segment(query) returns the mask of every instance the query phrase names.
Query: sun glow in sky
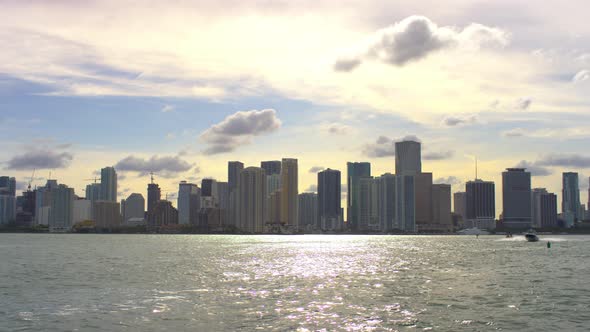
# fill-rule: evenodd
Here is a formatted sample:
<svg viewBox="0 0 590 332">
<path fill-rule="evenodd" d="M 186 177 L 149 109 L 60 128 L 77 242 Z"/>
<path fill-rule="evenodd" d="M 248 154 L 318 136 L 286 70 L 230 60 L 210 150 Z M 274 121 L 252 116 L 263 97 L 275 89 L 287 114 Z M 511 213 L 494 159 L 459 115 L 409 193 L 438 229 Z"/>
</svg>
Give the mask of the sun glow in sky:
<svg viewBox="0 0 590 332">
<path fill-rule="evenodd" d="M 228 160 L 239 160 L 248 165 L 284 157 L 299 158 L 300 192 L 313 189 L 318 169 L 330 167 L 345 172 L 346 161 L 371 161 L 374 175 L 394 171 L 393 142 L 410 134 L 422 140 L 424 171 L 432 171 L 438 182 L 452 183 L 454 191 L 464 190 L 464 182 L 474 177 L 473 160 L 479 158 L 479 178 L 496 181 L 497 207 L 501 209 L 501 171 L 508 167 L 525 166 L 533 173 L 533 187 L 544 187 L 560 195 L 562 171 L 579 171 L 583 204 L 587 201 L 590 131 L 590 25 L 586 24 L 590 4 L 583 0 L 552 2 L 451 0 L 442 4 L 437 1 L 234 1 L 0 1 L 0 141 L 2 174 L 16 176 L 22 185 L 36 167 L 40 186 L 49 175 L 75 188 L 77 195 L 101 167 L 114 165 L 118 169 L 120 199 L 132 192 L 145 193 L 151 170 L 166 193 L 176 193 L 179 180 L 200 181 L 204 176 L 226 181 Z"/>
</svg>

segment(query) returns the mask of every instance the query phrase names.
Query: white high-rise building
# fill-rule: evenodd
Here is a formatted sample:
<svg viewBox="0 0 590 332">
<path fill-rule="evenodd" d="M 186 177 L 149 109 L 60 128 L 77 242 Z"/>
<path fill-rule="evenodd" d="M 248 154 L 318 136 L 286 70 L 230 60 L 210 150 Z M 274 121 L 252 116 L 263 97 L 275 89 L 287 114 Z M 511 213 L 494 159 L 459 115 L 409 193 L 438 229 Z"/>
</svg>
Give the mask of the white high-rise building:
<svg viewBox="0 0 590 332">
<path fill-rule="evenodd" d="M 264 169 L 257 167 L 248 167 L 239 173 L 238 194 L 238 213 L 237 228 L 244 232 L 253 233 L 260 233 L 264 232 L 265 225 L 267 221 L 267 212 L 266 175 Z"/>
<path fill-rule="evenodd" d="M 100 197 L 100 200 L 104 201 L 117 202 L 117 173 L 113 167 L 106 167 L 101 169 Z"/>
<path fill-rule="evenodd" d="M 183 225 L 187 225 L 191 224 L 191 219 L 196 221 L 195 216 L 191 218 L 191 214 L 198 213 L 198 209 L 194 205 L 198 202 L 195 202 L 195 196 L 200 194 L 200 190 L 196 184 L 188 183 L 185 181 L 181 181 L 179 185 L 179 190 L 177 203 L 179 224 Z"/>
<path fill-rule="evenodd" d="M 358 196 L 359 200 L 358 217 L 359 224 L 358 226 L 360 231 L 380 231 L 379 208 L 379 201 L 378 196 L 379 190 L 379 180 L 372 177 L 361 177 L 359 180 L 359 191 Z"/>
<path fill-rule="evenodd" d="M 387 232 L 397 228 L 396 213 L 395 214 L 396 194 L 396 178 L 393 174 L 388 173 L 381 175 L 378 179 L 378 202 L 380 230 L 384 232 Z"/>
<path fill-rule="evenodd" d="M 49 228 L 51 232 L 66 232 L 70 230 L 73 225 L 73 217 L 74 201 L 75 197 L 74 193 L 74 189 L 61 184 L 56 188 L 51 190 L 51 201 L 49 215 Z"/>
<path fill-rule="evenodd" d="M 283 158 L 281 168 L 281 222 L 286 226 L 296 231 L 300 229 L 298 214 L 298 160 L 290 158 Z M 266 179 L 265 181 L 265 188 L 266 186 Z"/>
</svg>

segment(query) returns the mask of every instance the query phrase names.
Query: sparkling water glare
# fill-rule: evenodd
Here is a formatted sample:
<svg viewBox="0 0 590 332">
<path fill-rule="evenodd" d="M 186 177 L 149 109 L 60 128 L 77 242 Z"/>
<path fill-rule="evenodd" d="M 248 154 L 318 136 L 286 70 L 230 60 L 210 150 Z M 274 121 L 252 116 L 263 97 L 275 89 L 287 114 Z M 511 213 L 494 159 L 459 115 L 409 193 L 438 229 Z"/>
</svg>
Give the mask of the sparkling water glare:
<svg viewBox="0 0 590 332">
<path fill-rule="evenodd" d="M 590 236 L 541 236 L 541 242 L 529 243 L 519 236 L 509 239 L 497 236 L 335 236 L 319 235 L 293 236 L 159 235 L 0 234 L 0 331 L 162 331 L 232 331 L 236 330 L 363 331 L 586 331 L 590 320 Z M 553 243 L 551 250 L 546 248 L 547 239 Z"/>
</svg>

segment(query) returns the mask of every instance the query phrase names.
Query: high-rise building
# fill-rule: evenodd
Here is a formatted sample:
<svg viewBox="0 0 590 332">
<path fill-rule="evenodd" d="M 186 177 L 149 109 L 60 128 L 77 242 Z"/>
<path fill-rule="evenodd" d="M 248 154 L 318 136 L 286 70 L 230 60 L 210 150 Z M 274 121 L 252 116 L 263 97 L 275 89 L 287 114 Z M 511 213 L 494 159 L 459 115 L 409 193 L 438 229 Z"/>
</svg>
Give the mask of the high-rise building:
<svg viewBox="0 0 590 332">
<path fill-rule="evenodd" d="M 477 179 L 477 180 L 466 182 L 466 215 L 464 219 L 466 227 L 477 227 L 483 229 L 495 229 L 495 184 L 491 181 L 484 181 Z"/>
<path fill-rule="evenodd" d="M 588 195 L 588 202 L 586 206 L 590 212 L 590 176 L 589 178 L 588 181 L 589 179 Z M 587 219 L 589 218 L 584 218 Z M 586 215 L 585 217 L 587 217 Z"/>
<path fill-rule="evenodd" d="M 298 160 L 290 158 L 283 158 L 281 166 L 281 220 L 283 225 L 295 231 L 299 231 L 298 206 Z M 266 189 L 266 177 L 265 179 L 265 191 Z"/>
<path fill-rule="evenodd" d="M 572 172 L 564 172 L 562 176 L 562 213 L 566 222 L 566 227 L 572 227 L 576 221 L 580 220 L 579 211 L 580 201 L 579 192 L 578 173 Z"/>
<path fill-rule="evenodd" d="M 229 189 L 228 182 L 217 182 L 217 194 L 218 192 L 217 199 L 217 206 L 221 209 L 227 211 L 229 207 Z"/>
<path fill-rule="evenodd" d="M 120 203 L 116 202 L 99 200 L 94 202 L 93 209 L 93 214 L 95 223 L 97 228 L 102 229 L 109 229 L 121 226 L 121 219 L 122 219 L 120 211 L 121 209 Z"/>
<path fill-rule="evenodd" d="M 358 201 L 358 230 L 363 231 L 380 231 L 378 204 L 378 181 L 372 177 L 361 177 L 358 182 L 359 186 Z"/>
<path fill-rule="evenodd" d="M 178 214 L 178 218 L 179 224 L 184 225 L 190 225 L 192 220 L 196 220 L 197 216 L 190 216 L 193 214 L 198 213 L 199 209 L 195 209 L 195 204 L 199 205 L 200 209 L 200 202 L 195 202 L 195 196 L 199 195 L 200 191 L 197 185 L 190 183 L 185 182 L 187 181 L 181 181 L 179 185 L 179 189 L 177 202 Z"/>
<path fill-rule="evenodd" d="M 541 203 L 541 199 L 542 195 L 544 195 L 548 193 L 545 188 L 533 188 L 531 194 L 531 226 L 537 228 L 542 227 L 542 214 L 541 212 L 542 208 Z"/>
<path fill-rule="evenodd" d="M 73 203 L 73 225 L 93 219 L 92 214 L 92 206 L 93 206 L 91 201 L 86 199 L 75 199 Z"/>
<path fill-rule="evenodd" d="M 49 228 L 51 232 L 66 232 L 70 230 L 73 225 L 73 211 L 75 194 L 74 196 L 74 189 L 61 184 L 58 187 L 51 190 L 51 200 L 49 214 Z"/>
<path fill-rule="evenodd" d="M 152 209 L 154 209 L 157 203 L 157 202 L 161 200 L 161 192 L 160 188 L 158 184 L 152 182 L 152 183 L 148 184 L 148 190 L 147 210 L 148 214 Z"/>
<path fill-rule="evenodd" d="M 106 167 L 101 169 L 100 197 L 101 200 L 106 201 L 117 202 L 117 173 L 113 167 Z"/>
<path fill-rule="evenodd" d="M 244 169 L 244 165 L 242 162 L 236 161 L 229 161 L 228 164 L 228 181 L 229 191 L 230 193 L 237 188 L 239 180 L 239 173 Z"/>
<path fill-rule="evenodd" d="M 276 191 L 280 190 L 281 186 L 281 175 L 279 174 L 270 174 L 272 175 L 267 175 L 267 194 L 269 195 Z"/>
<path fill-rule="evenodd" d="M 13 177 L 4 176 L 0 176 L 0 195 L 7 195 L 16 196 L 16 179 Z"/>
<path fill-rule="evenodd" d="M 433 217 L 432 210 L 432 188 L 433 178 L 432 173 L 417 173 L 414 175 L 415 211 L 415 220 L 417 231 L 432 231 L 434 227 L 432 224 Z M 405 173 L 409 175 L 409 172 Z"/>
<path fill-rule="evenodd" d="M 16 200 L 13 195 L 5 194 L 0 194 L 0 225 L 6 225 L 14 222 L 16 215 Z"/>
<path fill-rule="evenodd" d="M 457 192 L 453 194 L 453 200 L 454 206 L 453 210 L 455 214 L 460 216 L 464 221 L 466 218 L 466 192 Z"/>
<path fill-rule="evenodd" d="M 557 196 L 553 193 L 544 193 L 540 195 L 540 205 L 541 227 L 546 228 L 551 228 L 557 226 Z"/>
<path fill-rule="evenodd" d="M 166 200 L 159 200 L 156 204 L 153 210 L 153 215 L 152 219 L 148 220 L 148 225 L 151 227 L 158 228 L 163 226 L 174 225 L 178 225 L 178 213 L 177 209 L 173 207 L 171 202 Z"/>
<path fill-rule="evenodd" d="M 407 141 L 395 142 L 395 169 L 396 175 L 411 175 L 423 172 L 422 171 L 421 166 L 421 143 L 416 141 L 406 140 Z"/>
<path fill-rule="evenodd" d="M 451 206 L 451 185 L 447 184 L 432 184 L 432 210 L 433 222 L 438 231 L 448 232 L 452 231 Z"/>
<path fill-rule="evenodd" d="M 388 232 L 399 228 L 397 224 L 395 207 L 396 201 L 396 176 L 390 173 L 385 173 L 378 178 L 378 204 L 380 229 L 384 232 Z"/>
<path fill-rule="evenodd" d="M 503 186 L 502 190 L 503 196 L 503 223 L 504 227 L 516 229 L 528 229 L 532 227 L 531 220 L 531 174 L 523 168 L 508 168 L 502 174 Z"/>
<path fill-rule="evenodd" d="M 123 209 L 123 223 L 127 223 L 131 219 L 137 220 L 145 218 L 145 199 L 141 193 L 131 193 L 125 201 L 125 206 Z"/>
<path fill-rule="evenodd" d="M 266 189 L 266 174 L 264 169 L 256 167 L 247 167 L 239 174 L 238 193 L 238 198 L 239 210 L 237 228 L 244 232 L 251 233 L 260 233 L 264 232 L 265 224 L 267 220 L 266 211 L 267 198 Z"/>
<path fill-rule="evenodd" d="M 335 230 L 341 228 L 342 219 L 341 210 L 342 212 L 341 199 L 341 172 L 338 170 L 334 170 L 329 168 L 317 173 L 318 207 L 318 215 L 316 227 L 323 230 Z M 300 213 L 302 213 L 301 208 L 300 209 Z"/>
<path fill-rule="evenodd" d="M 49 225 L 49 213 L 51 208 L 52 194 L 53 190 L 57 189 L 58 185 L 56 180 L 49 179 L 44 187 L 37 188 L 35 192 L 36 199 L 35 200 L 35 223 L 38 225 Z"/>
<path fill-rule="evenodd" d="M 237 188 L 239 181 L 239 173 L 243 170 L 244 166 L 243 162 L 235 161 L 229 161 L 228 164 L 228 171 L 229 201 L 229 205 L 227 213 L 228 224 L 235 227 L 237 220 L 238 207 L 237 194 Z"/>
<path fill-rule="evenodd" d="M 281 223 L 281 213 L 280 215 L 281 207 L 281 201 L 280 197 L 282 192 L 278 190 L 266 196 L 268 197 L 267 204 L 268 204 L 267 209 L 267 218 L 269 223 L 273 225 L 273 227 L 278 227 Z"/>
<path fill-rule="evenodd" d="M 211 208 L 218 207 L 218 197 L 219 199 L 218 191 L 217 180 L 209 178 L 201 180 L 201 208 Z"/>
<path fill-rule="evenodd" d="M 275 160 L 277 161 L 263 161 L 261 162 L 261 166 L 265 171 L 267 176 L 269 176 L 275 174 L 281 174 L 281 161 Z"/>
<path fill-rule="evenodd" d="M 399 230 L 407 232 L 416 232 L 416 220 L 415 213 L 416 215 L 415 194 L 415 175 L 396 175 L 396 212 L 397 226 Z"/>
<path fill-rule="evenodd" d="M 358 230 L 359 222 L 358 218 L 359 214 L 359 180 L 363 177 L 371 177 L 371 166 L 369 162 L 347 162 L 347 187 L 348 191 L 347 198 L 347 227 L 353 230 Z"/>
<path fill-rule="evenodd" d="M 96 201 L 101 199 L 100 193 L 101 187 L 101 183 L 92 183 L 94 184 L 89 184 L 86 186 L 85 197 L 88 200 L 92 202 Z"/>
<path fill-rule="evenodd" d="M 299 222 L 298 223 L 304 230 L 311 231 L 318 223 L 318 195 L 314 193 L 302 193 L 298 195 Z"/>
</svg>

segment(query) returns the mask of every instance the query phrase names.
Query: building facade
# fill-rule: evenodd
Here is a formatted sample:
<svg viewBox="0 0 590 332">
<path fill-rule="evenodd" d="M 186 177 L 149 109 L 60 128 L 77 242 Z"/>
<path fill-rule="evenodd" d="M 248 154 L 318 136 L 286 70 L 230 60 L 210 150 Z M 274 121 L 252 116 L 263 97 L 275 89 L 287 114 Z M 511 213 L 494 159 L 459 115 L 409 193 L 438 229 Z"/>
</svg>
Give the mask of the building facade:
<svg viewBox="0 0 590 332">
<path fill-rule="evenodd" d="M 466 198 L 466 217 L 464 221 L 466 227 L 475 227 L 483 229 L 495 229 L 496 225 L 495 220 L 495 184 L 491 181 L 483 181 L 478 179 L 473 181 L 468 181 L 465 188 Z"/>
<path fill-rule="evenodd" d="M 317 173 L 318 195 L 318 213 L 317 222 L 315 226 L 319 229 L 324 230 L 335 230 L 341 228 L 342 219 L 341 210 L 342 212 L 341 199 L 341 172 L 337 170 L 333 170 L 329 168 Z"/>
<path fill-rule="evenodd" d="M 371 164 L 368 162 L 347 162 L 347 185 L 348 189 L 347 198 L 347 227 L 352 230 L 359 230 L 359 222 L 358 218 L 359 214 L 359 182 L 362 177 L 371 177 Z"/>
<path fill-rule="evenodd" d="M 117 173 L 113 167 L 106 167 L 101 169 L 100 195 L 100 200 L 105 201 L 117 202 Z"/>
<path fill-rule="evenodd" d="M 296 231 L 300 230 L 298 215 L 298 160 L 291 158 L 283 158 L 281 168 L 281 220 L 284 225 Z M 265 186 L 266 184 L 266 178 L 265 180 Z"/>
<path fill-rule="evenodd" d="M 532 227 L 531 188 L 531 174 L 523 168 L 508 168 L 502 175 L 502 181 L 503 185 L 502 189 L 503 207 L 502 220 L 504 227 L 514 229 L 528 229 Z"/>
<path fill-rule="evenodd" d="M 237 228 L 242 231 L 248 233 L 263 233 L 265 230 L 265 225 L 267 221 L 267 214 L 266 173 L 264 169 L 256 167 L 246 167 L 240 174 L 238 188 L 238 197 L 239 209 Z"/>
</svg>

